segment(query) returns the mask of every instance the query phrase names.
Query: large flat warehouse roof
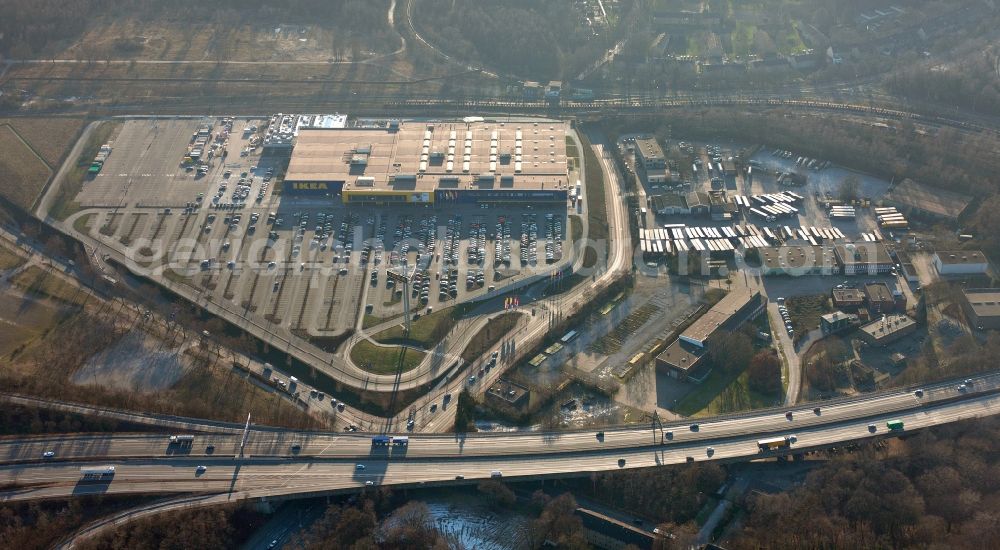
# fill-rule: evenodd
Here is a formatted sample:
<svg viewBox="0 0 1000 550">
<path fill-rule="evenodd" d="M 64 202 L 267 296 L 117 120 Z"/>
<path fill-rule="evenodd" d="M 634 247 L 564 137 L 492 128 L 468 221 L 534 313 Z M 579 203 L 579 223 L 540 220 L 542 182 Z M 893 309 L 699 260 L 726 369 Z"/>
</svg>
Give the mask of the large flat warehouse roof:
<svg viewBox="0 0 1000 550">
<path fill-rule="evenodd" d="M 438 189 L 567 189 L 569 181 L 566 148 L 568 123 L 555 121 L 506 123 L 494 122 L 428 122 L 406 121 L 392 128 L 303 129 L 299 131 L 285 178 L 286 182 L 342 182 L 344 191 L 432 191 Z"/>
</svg>

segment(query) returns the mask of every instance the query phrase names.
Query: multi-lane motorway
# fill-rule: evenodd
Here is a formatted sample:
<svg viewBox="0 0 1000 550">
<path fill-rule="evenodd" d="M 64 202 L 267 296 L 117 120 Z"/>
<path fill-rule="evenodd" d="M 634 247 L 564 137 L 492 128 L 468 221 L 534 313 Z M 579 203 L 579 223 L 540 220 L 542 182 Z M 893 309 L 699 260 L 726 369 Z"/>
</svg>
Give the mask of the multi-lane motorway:
<svg viewBox="0 0 1000 550">
<path fill-rule="evenodd" d="M 757 440 L 775 436 L 795 436 L 790 452 L 824 447 L 888 434 L 886 421 L 903 420 L 903 432 L 1000 412 L 1000 374 L 978 377 L 964 392 L 953 382 L 926 386 L 919 397 L 912 388 L 819 405 L 818 412 L 809 406 L 701 420 L 695 429 L 689 424 L 666 425 L 663 430 L 644 427 L 610 429 L 603 432 L 528 433 L 410 436 L 407 447 L 372 447 L 370 436 L 356 434 L 252 430 L 242 457 L 239 453 L 241 433 L 197 434 L 192 446 L 183 449 L 170 445 L 165 434 L 51 436 L 0 441 L 0 485 L 9 488 L 0 494 L 0 500 L 22 500 L 102 493 L 216 493 L 218 498 L 198 500 L 207 503 L 247 497 L 280 497 L 360 490 L 371 484 L 411 485 L 464 483 L 486 478 L 498 471 L 506 478 L 575 476 L 593 472 L 711 460 L 737 460 L 760 457 Z M 102 481 L 81 481 L 80 467 L 115 465 L 115 475 Z M 56 455 L 50 459 L 41 458 L 49 450 Z"/>
</svg>

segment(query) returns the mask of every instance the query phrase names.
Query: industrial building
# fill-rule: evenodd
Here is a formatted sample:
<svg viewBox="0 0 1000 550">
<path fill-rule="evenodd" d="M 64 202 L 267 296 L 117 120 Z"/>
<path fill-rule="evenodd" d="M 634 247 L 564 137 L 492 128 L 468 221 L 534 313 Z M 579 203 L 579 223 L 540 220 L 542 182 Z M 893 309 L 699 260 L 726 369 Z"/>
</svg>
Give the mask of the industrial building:
<svg viewBox="0 0 1000 550">
<path fill-rule="evenodd" d="M 637 138 L 635 141 L 635 147 L 636 157 L 645 174 L 647 184 L 654 185 L 666 183 L 668 176 L 666 157 L 656 138 L 650 137 L 648 138 Z"/>
<path fill-rule="evenodd" d="M 705 348 L 677 339 L 656 357 L 656 365 L 658 369 L 670 376 L 677 379 L 699 382 L 704 379 L 708 372 L 702 372 L 700 368 L 702 359 L 707 352 Z"/>
<path fill-rule="evenodd" d="M 916 321 L 906 315 L 900 314 L 889 314 L 881 317 L 860 327 L 860 334 L 863 340 L 871 345 L 883 346 L 916 331 L 917 327 Z"/>
<path fill-rule="evenodd" d="M 883 200 L 887 205 L 896 207 L 905 214 L 937 221 L 957 222 L 962 215 L 967 211 L 972 201 L 971 197 L 957 193 L 921 184 L 909 179 L 905 179 L 889 191 Z"/>
<path fill-rule="evenodd" d="M 837 269 L 837 262 L 832 247 L 822 246 L 783 246 L 781 247 L 766 247 L 758 250 L 760 258 L 762 274 L 766 276 L 776 276 L 783 275 L 794 276 L 817 275 L 832 275 Z"/>
<path fill-rule="evenodd" d="M 530 391 L 525 387 L 505 379 L 500 379 L 487 389 L 486 398 L 492 401 L 496 404 L 514 411 L 523 412 L 528 406 L 530 399 Z"/>
<path fill-rule="evenodd" d="M 936 251 L 933 257 L 933 263 L 939 274 L 943 276 L 954 275 L 968 275 L 985 274 L 988 269 L 988 261 L 981 251 Z"/>
<path fill-rule="evenodd" d="M 690 214 L 698 216 L 709 215 L 711 208 L 711 199 L 707 192 L 693 191 L 686 194 L 686 200 Z"/>
<path fill-rule="evenodd" d="M 850 329 L 860 324 L 860 320 L 857 315 L 845 313 L 840 311 L 836 311 L 831 313 L 820 316 L 820 326 L 822 334 L 825 336 L 836 334 Z"/>
<path fill-rule="evenodd" d="M 444 122 L 403 121 L 391 123 L 385 127 L 311 128 L 298 130 L 285 178 L 285 191 L 291 194 L 341 196 L 344 203 L 351 204 L 546 203 L 566 203 L 569 192 L 566 137 L 569 127 L 565 122 L 494 123 L 477 119 L 466 121 Z"/>
<path fill-rule="evenodd" d="M 698 383 L 703 381 L 708 371 L 700 367 L 712 339 L 723 331 L 733 331 L 762 313 L 765 307 L 765 301 L 759 291 L 752 291 L 746 288 L 740 288 L 729 293 L 686 329 L 681 335 L 656 357 L 657 368 L 674 378 L 683 379 Z"/>
<path fill-rule="evenodd" d="M 670 193 L 668 194 L 656 195 L 651 198 L 650 205 L 655 212 L 660 215 L 675 215 L 690 214 L 691 210 L 684 195 Z"/>
<path fill-rule="evenodd" d="M 873 275 L 889 273 L 894 266 L 892 259 L 885 245 L 880 242 L 864 242 L 862 243 L 855 243 L 839 244 L 835 246 L 835 252 L 838 263 L 843 274 L 848 276 L 861 275 Z"/>
<path fill-rule="evenodd" d="M 964 306 L 969 322 L 980 330 L 993 330 L 1000 329 L 1000 289 L 968 289 L 963 291 L 965 302 Z"/>
<path fill-rule="evenodd" d="M 905 312 L 907 304 L 905 296 L 902 292 L 890 290 L 887 284 L 879 282 L 864 285 L 864 293 L 866 298 L 869 311 L 875 316 L 885 313 L 894 312 Z"/>
<path fill-rule="evenodd" d="M 851 288 L 845 288 L 841 289 L 834 289 L 832 292 L 832 300 L 835 308 L 846 311 L 855 311 L 862 307 L 865 299 L 864 295 L 859 289 Z"/>
</svg>

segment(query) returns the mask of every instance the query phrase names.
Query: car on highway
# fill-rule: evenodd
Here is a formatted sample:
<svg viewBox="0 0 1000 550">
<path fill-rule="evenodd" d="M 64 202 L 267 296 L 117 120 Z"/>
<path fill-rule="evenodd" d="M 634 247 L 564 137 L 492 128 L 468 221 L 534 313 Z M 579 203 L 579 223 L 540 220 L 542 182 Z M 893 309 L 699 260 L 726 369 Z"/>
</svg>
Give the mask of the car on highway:
<svg viewBox="0 0 1000 550">
<path fill-rule="evenodd" d="M 868 431 L 871 433 L 873 433 L 877 431 L 877 426 L 874 424 L 868 424 Z"/>
<path fill-rule="evenodd" d="M 820 407 L 815 407 L 813 410 L 813 411 L 815 415 L 819 415 L 821 414 L 821 410 Z"/>
<path fill-rule="evenodd" d="M 715 449 L 712 447 L 708 447 L 706 450 L 707 456 L 713 456 L 715 452 Z"/>
<path fill-rule="evenodd" d="M 502 478 L 502 471 L 498 470 L 495 470 L 491 471 L 491 478 Z"/>
<path fill-rule="evenodd" d="M 277 548 L 278 544 L 278 540 L 275 539 L 270 542 L 267 548 L 270 550 Z"/>
<path fill-rule="evenodd" d="M 456 475 L 455 478 L 457 480 L 464 480 L 465 478 L 465 476 L 460 474 L 458 475 Z"/>
<path fill-rule="evenodd" d="M 620 467 L 624 467 L 626 463 L 626 459 L 624 458 L 619 458 L 618 461 L 618 466 Z"/>
<path fill-rule="evenodd" d="M 43 453 L 42 457 L 45 458 L 54 458 L 55 454 L 54 451 L 47 451 Z"/>
<path fill-rule="evenodd" d="M 371 480 L 367 480 L 365 483 L 366 486 L 374 486 L 375 484 L 375 482 Z"/>
<path fill-rule="evenodd" d="M 922 397 L 923 397 L 924 393 L 922 389 L 917 389 L 916 391 L 915 389 L 914 395 L 919 398 Z"/>
<path fill-rule="evenodd" d="M 215 449 L 215 446 L 213 445 L 208 445 L 205 450 L 206 454 L 210 454 L 214 453 Z"/>
<path fill-rule="evenodd" d="M 203 465 L 200 465 L 196 467 L 196 473 L 200 473 L 199 474 L 204 472 L 207 470 L 207 466 Z"/>
<path fill-rule="evenodd" d="M 365 470 L 365 465 L 363 464 L 356 464 L 355 469 L 359 471 L 364 470 Z"/>
<path fill-rule="evenodd" d="M 787 411 L 785 414 L 785 416 L 788 420 L 792 420 L 793 418 L 793 414 L 791 411 Z"/>
<path fill-rule="evenodd" d="M 694 432 L 698 432 L 700 428 L 698 424 L 693 424 L 691 425 L 690 426 L 690 431 Z"/>
</svg>

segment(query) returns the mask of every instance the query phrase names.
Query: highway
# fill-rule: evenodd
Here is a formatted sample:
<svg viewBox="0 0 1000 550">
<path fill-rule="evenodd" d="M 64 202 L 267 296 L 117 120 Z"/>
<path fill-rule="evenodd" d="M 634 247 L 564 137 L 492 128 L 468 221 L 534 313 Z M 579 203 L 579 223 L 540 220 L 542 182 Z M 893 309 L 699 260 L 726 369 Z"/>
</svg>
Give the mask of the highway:
<svg viewBox="0 0 1000 550">
<path fill-rule="evenodd" d="M 786 454 L 816 450 L 877 437 L 891 437 L 942 424 L 1000 413 L 1000 372 L 974 377 L 968 388 L 960 389 L 958 380 L 896 390 L 824 402 L 698 420 L 696 424 L 669 424 L 655 430 L 650 426 L 607 428 L 600 434 L 594 431 L 429 435 L 410 435 L 408 447 L 372 447 L 370 434 L 298 431 L 252 426 L 243 455 L 239 456 L 241 433 L 234 424 L 165 417 L 162 422 L 211 432 L 194 434 L 192 446 L 182 449 L 170 445 L 166 434 L 45 435 L 0 440 L 0 501 L 21 501 L 98 494 L 163 494 L 169 498 L 111 515 L 84 528 L 64 545 L 134 519 L 171 510 L 229 503 L 245 499 L 280 499 L 354 492 L 378 485 L 413 487 L 473 484 L 500 472 L 503 478 L 576 477 L 591 473 L 713 460 L 740 461 L 773 456 L 759 452 L 757 441 L 764 437 L 795 436 Z M 80 467 L 115 465 L 115 475 L 103 481 L 81 481 Z M 157 415 L 119 412 L 125 419 L 155 421 Z M 905 423 L 902 432 L 890 432 L 885 424 L 892 419 Z M 50 451 L 56 456 L 46 459 L 41 454 Z"/>
<path fill-rule="evenodd" d="M 152 434 L 50 436 L 0 441 L 0 484 L 9 489 L 0 493 L 0 500 L 24 500 L 101 493 L 218 493 L 229 498 L 286 496 L 360 490 L 367 483 L 400 485 L 451 484 L 487 478 L 497 469 L 506 477 L 571 476 L 593 472 L 708 460 L 738 460 L 759 457 L 756 440 L 771 436 L 796 436 L 792 451 L 825 447 L 887 434 L 885 421 L 903 419 L 906 431 L 1000 412 L 1000 373 L 976 378 L 969 391 L 959 390 L 955 381 L 926 386 L 919 398 L 911 388 L 819 405 L 819 414 L 810 405 L 701 420 L 695 430 L 688 424 L 666 425 L 662 433 L 645 426 L 605 430 L 603 438 L 593 431 L 450 435 L 411 435 L 408 447 L 372 447 L 370 435 L 295 431 L 252 431 L 243 458 L 237 458 L 240 434 L 198 434 L 188 452 L 169 446 L 166 435 Z M 115 465 L 117 471 L 110 482 L 80 482 L 80 466 Z M 46 450 L 56 453 L 53 459 L 41 458 Z M 199 474 L 194 468 L 205 464 L 206 471 Z M 874 423 L 877 429 L 870 433 L 868 423 Z"/>
</svg>

